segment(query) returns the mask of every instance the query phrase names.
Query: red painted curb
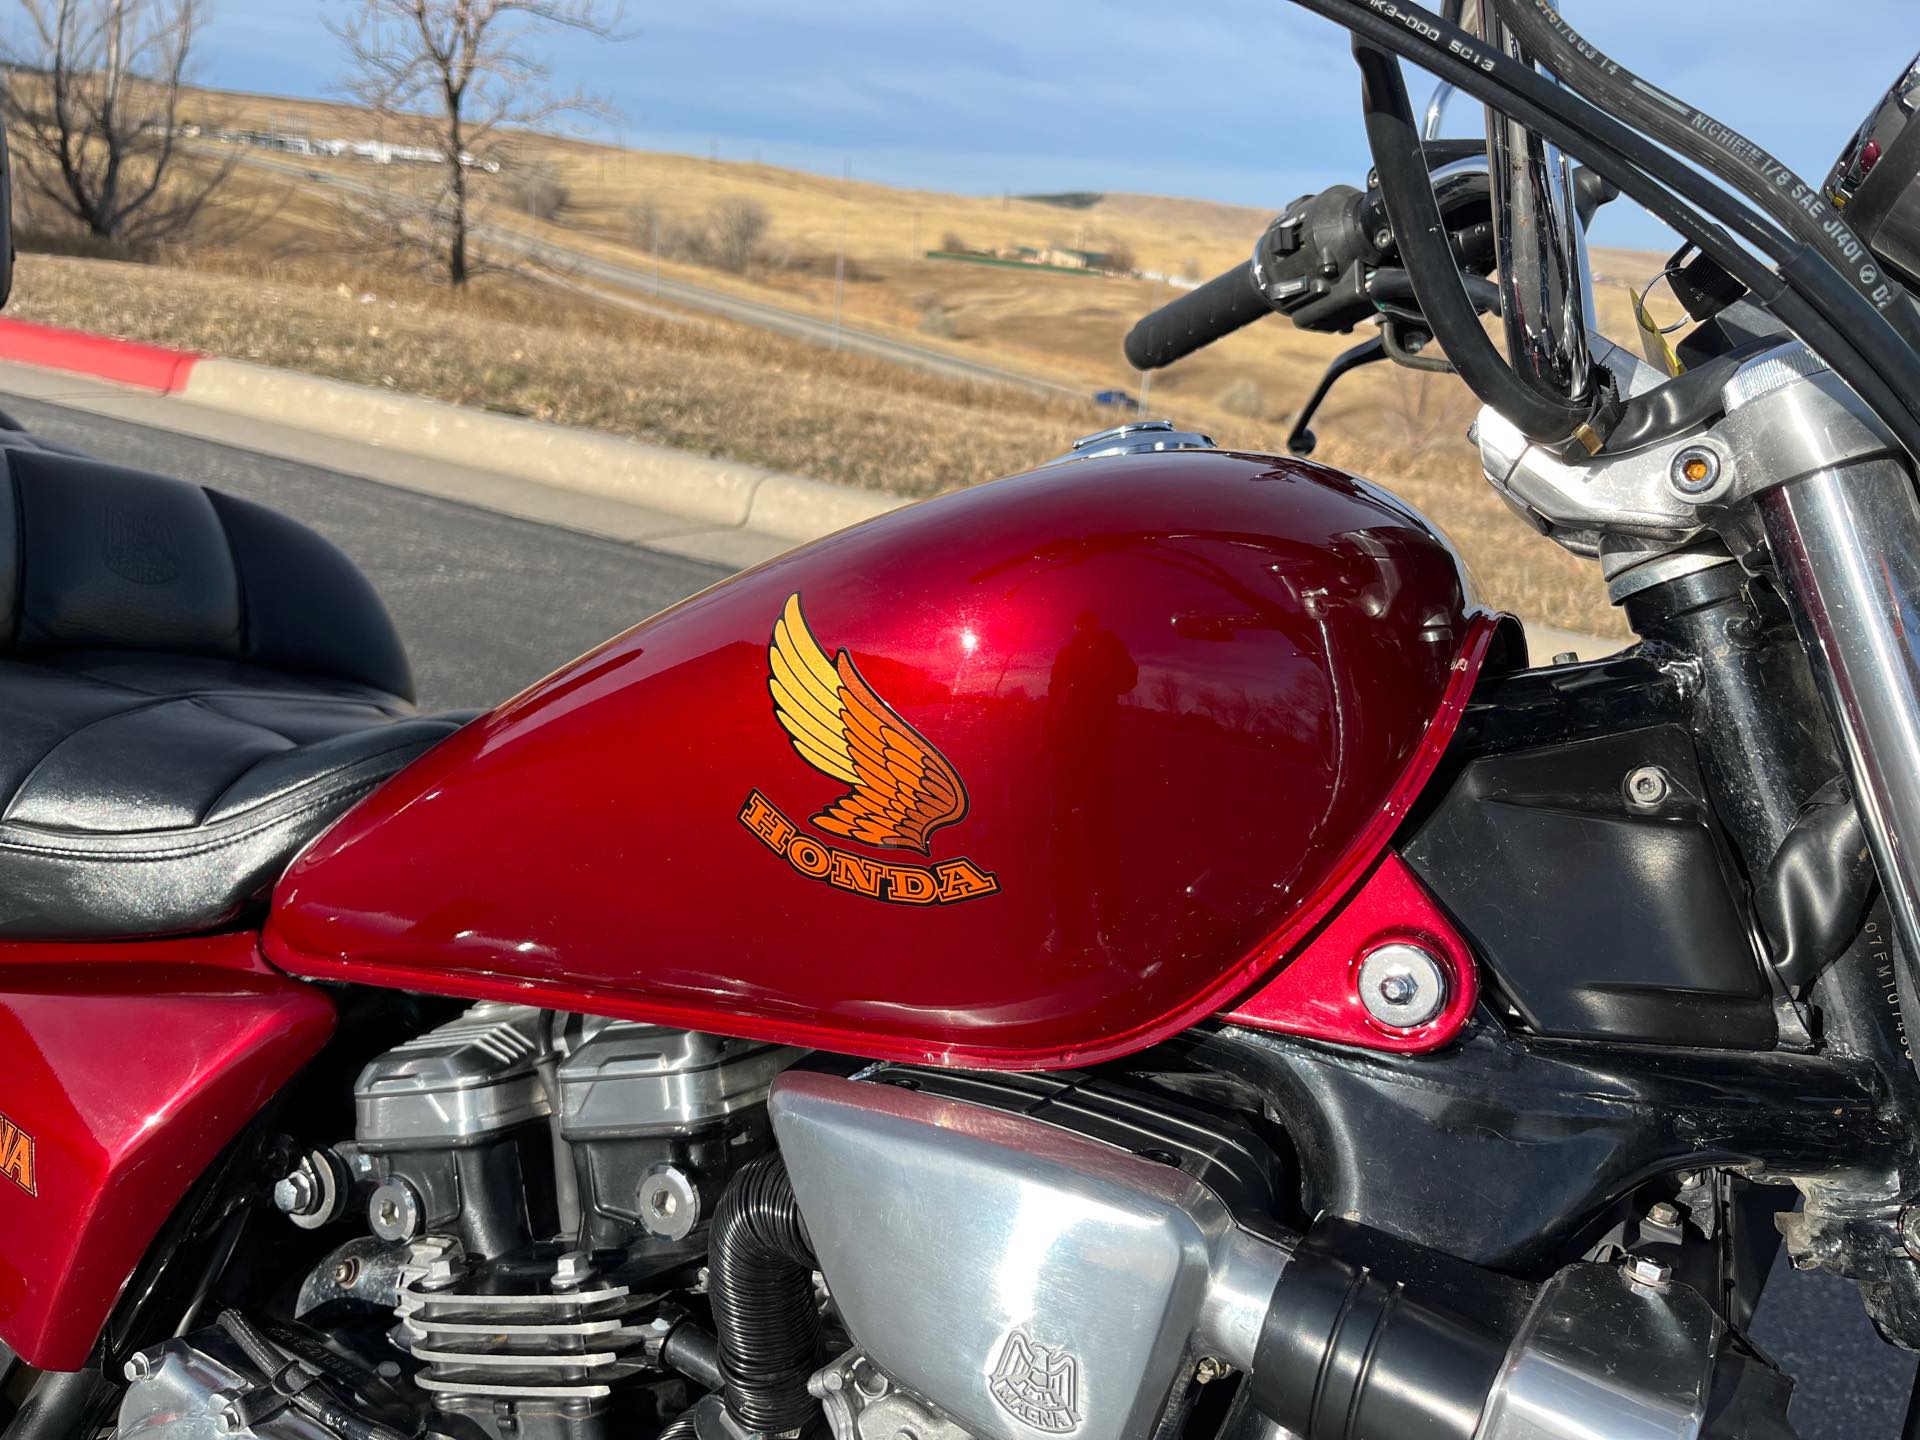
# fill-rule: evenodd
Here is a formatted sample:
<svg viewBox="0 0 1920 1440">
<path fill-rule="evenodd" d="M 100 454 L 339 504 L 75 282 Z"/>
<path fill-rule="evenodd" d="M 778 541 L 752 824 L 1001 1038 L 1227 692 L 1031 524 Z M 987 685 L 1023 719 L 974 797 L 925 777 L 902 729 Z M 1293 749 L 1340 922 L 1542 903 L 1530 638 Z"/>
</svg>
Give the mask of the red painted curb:
<svg viewBox="0 0 1920 1440">
<path fill-rule="evenodd" d="M 175 393 L 184 387 L 199 354 L 5 318 L 0 318 L 0 359 L 93 376 L 105 380 L 164 393 Z"/>
</svg>

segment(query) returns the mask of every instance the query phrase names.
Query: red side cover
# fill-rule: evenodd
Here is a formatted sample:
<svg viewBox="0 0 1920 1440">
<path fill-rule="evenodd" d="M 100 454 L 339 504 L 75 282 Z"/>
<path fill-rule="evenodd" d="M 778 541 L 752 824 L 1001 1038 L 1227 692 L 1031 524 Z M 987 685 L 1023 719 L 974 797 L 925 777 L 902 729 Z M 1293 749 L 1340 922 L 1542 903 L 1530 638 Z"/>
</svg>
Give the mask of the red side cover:
<svg viewBox="0 0 1920 1440">
<path fill-rule="evenodd" d="M 190 1186 L 273 1094 L 319 1051 L 334 1030 L 333 1004 L 319 991 L 274 973 L 260 961 L 252 934 L 135 944 L 0 946 L 0 1273 L 0 1340 L 40 1369 L 82 1368 L 124 1284 Z"/>
</svg>

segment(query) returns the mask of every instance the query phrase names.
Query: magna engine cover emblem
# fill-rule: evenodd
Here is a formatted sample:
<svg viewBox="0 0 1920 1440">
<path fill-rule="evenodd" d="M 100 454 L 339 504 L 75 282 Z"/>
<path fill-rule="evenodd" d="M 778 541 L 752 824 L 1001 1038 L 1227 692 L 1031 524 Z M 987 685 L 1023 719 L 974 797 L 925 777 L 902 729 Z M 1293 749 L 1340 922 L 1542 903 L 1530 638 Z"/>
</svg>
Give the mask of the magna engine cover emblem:
<svg viewBox="0 0 1920 1440">
<path fill-rule="evenodd" d="M 796 753 L 815 769 L 851 787 L 847 793 L 810 818 L 820 831 L 878 848 L 930 854 L 931 833 L 966 817 L 969 803 L 965 786 L 950 762 L 872 690 L 844 647 L 831 659 L 810 631 L 795 592 L 774 627 L 769 648 L 768 686 L 777 722 L 785 729 Z M 961 901 L 997 893 L 998 880 L 963 857 L 927 866 L 883 862 L 812 839 L 756 789 L 741 808 L 740 822 L 801 874 L 849 892 L 899 904 L 926 905 Z"/>
<path fill-rule="evenodd" d="M 1024 1331 L 1016 1329 L 1007 1337 L 989 1385 L 993 1399 L 1023 1424 L 1045 1433 L 1065 1434 L 1078 1426 L 1078 1362 L 1065 1349 L 1051 1349 L 1034 1343 Z"/>
</svg>

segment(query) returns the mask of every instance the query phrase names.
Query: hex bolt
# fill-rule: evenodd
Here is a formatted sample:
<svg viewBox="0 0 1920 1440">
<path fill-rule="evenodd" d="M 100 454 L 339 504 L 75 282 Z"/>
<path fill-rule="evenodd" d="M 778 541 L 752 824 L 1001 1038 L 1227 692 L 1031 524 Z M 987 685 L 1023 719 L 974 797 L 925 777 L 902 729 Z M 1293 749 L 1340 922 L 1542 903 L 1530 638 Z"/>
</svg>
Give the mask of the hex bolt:
<svg viewBox="0 0 1920 1440">
<path fill-rule="evenodd" d="M 411 1186 L 397 1178 L 389 1178 L 375 1189 L 369 1199 L 368 1207 L 369 1225 L 376 1237 L 389 1242 L 411 1240 L 420 1232 L 422 1219 L 420 1203 Z"/>
<path fill-rule="evenodd" d="M 239 1392 L 220 1392 L 213 1395 L 209 1408 L 215 1433 L 222 1435 L 235 1435 L 247 1429 L 238 1409 L 241 1396 Z"/>
<path fill-rule="evenodd" d="M 559 1257 L 550 1283 L 555 1290 L 572 1290 L 583 1286 L 596 1276 L 590 1253 L 583 1250 L 567 1251 Z"/>
<path fill-rule="evenodd" d="M 317 1196 L 312 1176 L 303 1168 L 292 1173 L 277 1182 L 272 1190 L 275 1206 L 284 1214 L 305 1214 L 310 1210 Z"/>
<path fill-rule="evenodd" d="M 1395 942 L 1379 946 L 1364 957 L 1358 973 L 1357 988 L 1362 1006 L 1375 1021 L 1395 1029 L 1411 1029 L 1431 1022 L 1444 1011 L 1448 996 L 1447 971 L 1438 958 L 1421 946 L 1405 942 Z"/>
<path fill-rule="evenodd" d="M 1678 1207 L 1669 1202 L 1661 1201 L 1651 1206 L 1647 1213 L 1647 1222 L 1660 1227 L 1673 1227 L 1681 1222 L 1681 1213 Z"/>
<path fill-rule="evenodd" d="M 638 1208 L 642 1225 L 651 1235 L 670 1240 L 684 1240 L 695 1228 L 701 1214 L 701 1196 L 691 1178 L 680 1169 L 668 1163 L 661 1163 L 650 1169 L 642 1178 L 638 1188 Z"/>
<path fill-rule="evenodd" d="M 1379 982 L 1379 994 L 1388 1004 L 1396 1007 L 1408 1005 L 1417 997 L 1419 990 L 1418 982 L 1410 976 L 1396 973 L 1388 975 Z"/>
<path fill-rule="evenodd" d="M 360 1262 L 353 1258 L 347 1258 L 338 1262 L 331 1271 L 332 1282 L 339 1288 L 343 1290 L 349 1289 L 358 1278 L 360 1271 Z"/>
<path fill-rule="evenodd" d="M 1195 1383 L 1203 1385 L 1212 1383 L 1228 1373 L 1228 1367 L 1213 1356 L 1204 1356 L 1196 1364 L 1193 1375 Z"/>
<path fill-rule="evenodd" d="M 1623 1266 L 1626 1275 L 1633 1283 L 1653 1289 L 1665 1289 L 1669 1283 L 1673 1273 L 1670 1265 L 1647 1256 L 1629 1256 Z"/>
<path fill-rule="evenodd" d="M 1710 495 L 1721 488 L 1724 471 L 1721 459 L 1717 452 L 1705 446 L 1695 445 L 1684 448 L 1675 456 L 1670 466 L 1670 482 L 1675 492 L 1686 498 L 1696 500 Z"/>
<path fill-rule="evenodd" d="M 1638 810 L 1655 810 L 1666 800 L 1671 788 L 1666 772 L 1657 766 L 1641 766 L 1627 774 L 1624 787 L 1629 805 Z"/>
<path fill-rule="evenodd" d="M 156 1367 L 151 1356 L 145 1352 L 135 1352 L 126 1361 L 123 1368 L 124 1378 L 130 1382 L 138 1382 L 148 1379 L 154 1374 Z"/>
</svg>

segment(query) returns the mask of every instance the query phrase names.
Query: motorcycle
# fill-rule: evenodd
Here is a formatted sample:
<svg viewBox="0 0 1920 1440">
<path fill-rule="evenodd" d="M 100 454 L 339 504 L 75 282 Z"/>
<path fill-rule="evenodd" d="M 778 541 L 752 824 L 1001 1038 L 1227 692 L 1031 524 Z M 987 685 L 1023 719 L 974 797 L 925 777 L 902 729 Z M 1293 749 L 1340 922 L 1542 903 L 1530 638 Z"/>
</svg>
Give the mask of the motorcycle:
<svg viewBox="0 0 1920 1440">
<path fill-rule="evenodd" d="M 3 432 L 6 656 L 0 682 L 0 1333 L 10 1440 L 602 1440 L 822 1436 L 838 1440 L 1423 1440 L 1789 1436 L 1789 1381 L 1747 1333 L 1776 1254 L 1851 1278 L 1887 1341 L 1920 1348 L 1920 1099 L 1911 1046 L 1920 963 L 1920 249 L 1920 64 L 1904 73 L 1821 187 L 1599 53 L 1541 0 L 1485 0 L 1475 26 L 1395 0 L 1299 0 L 1352 31 L 1374 174 L 1289 205 L 1242 265 L 1142 320 L 1127 354 L 1152 369 L 1276 311 L 1315 331 L 1377 330 L 1338 361 L 1295 432 L 1340 373 L 1378 361 L 1455 371 L 1483 403 L 1471 435 L 1492 485 L 1546 538 L 1591 559 L 1640 640 L 1618 656 L 1530 665 L 1522 626 L 1485 608 L 1436 528 L 1385 491 L 1304 458 L 1236 453 L 1157 421 L 1124 423 L 1030 473 L 911 506 L 776 559 L 655 616 L 483 716 L 415 714 L 405 656 L 371 585 L 323 540 L 263 507 Z M 1593 331 L 1584 224 L 1624 193 L 1688 237 L 1667 271 L 1692 328 L 1637 355 Z M 1409 60 L 1488 107 L 1485 143 L 1422 138 L 1401 68 Z"/>
</svg>

